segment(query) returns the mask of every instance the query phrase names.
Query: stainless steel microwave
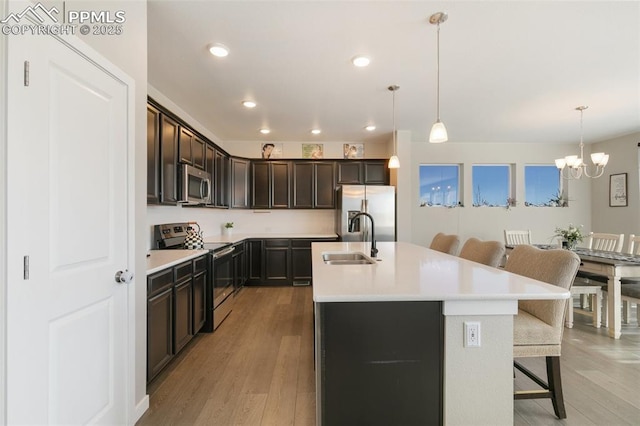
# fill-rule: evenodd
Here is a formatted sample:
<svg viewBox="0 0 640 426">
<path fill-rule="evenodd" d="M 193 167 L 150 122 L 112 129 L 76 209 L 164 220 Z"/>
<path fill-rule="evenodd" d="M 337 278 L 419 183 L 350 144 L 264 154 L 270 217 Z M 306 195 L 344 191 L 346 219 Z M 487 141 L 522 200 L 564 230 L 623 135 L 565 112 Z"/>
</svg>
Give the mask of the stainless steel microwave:
<svg viewBox="0 0 640 426">
<path fill-rule="evenodd" d="M 180 165 L 181 169 L 180 171 L 179 194 L 179 198 L 178 202 L 182 204 L 189 204 L 193 205 L 200 204 L 209 204 L 211 201 L 211 191 L 212 187 L 210 174 L 204 171 L 188 165 Z"/>
</svg>

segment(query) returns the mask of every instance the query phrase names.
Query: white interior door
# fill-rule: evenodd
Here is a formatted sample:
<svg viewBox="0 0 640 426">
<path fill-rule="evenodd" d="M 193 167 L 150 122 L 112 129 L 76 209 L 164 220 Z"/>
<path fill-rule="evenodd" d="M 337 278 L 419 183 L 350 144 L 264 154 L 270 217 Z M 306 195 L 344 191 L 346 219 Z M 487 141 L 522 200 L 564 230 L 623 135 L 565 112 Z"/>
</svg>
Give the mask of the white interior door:
<svg viewBox="0 0 640 426">
<path fill-rule="evenodd" d="M 131 399 L 127 377 L 129 317 L 127 284 L 116 284 L 114 274 L 128 267 L 131 225 L 128 221 L 128 156 L 130 133 L 129 92 L 134 89 L 64 41 L 53 36 L 9 36 L 8 117 L 8 204 L 7 420 L 9 424 L 123 424 L 127 422 L 127 400 Z M 23 63 L 29 63 L 27 86 Z M 24 264 L 28 258 L 28 277 Z"/>
</svg>

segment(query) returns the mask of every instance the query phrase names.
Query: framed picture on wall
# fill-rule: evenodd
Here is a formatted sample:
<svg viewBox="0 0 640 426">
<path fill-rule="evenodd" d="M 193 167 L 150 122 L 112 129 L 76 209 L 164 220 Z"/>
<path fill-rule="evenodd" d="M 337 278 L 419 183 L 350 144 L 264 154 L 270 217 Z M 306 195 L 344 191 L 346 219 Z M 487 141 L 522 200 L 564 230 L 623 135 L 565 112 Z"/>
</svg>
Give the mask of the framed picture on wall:
<svg viewBox="0 0 640 426">
<path fill-rule="evenodd" d="M 364 158 L 364 144 L 343 144 L 344 156 L 343 154 L 344 159 L 360 159 Z"/>
<path fill-rule="evenodd" d="M 323 159 L 323 144 L 306 144 L 302 143 L 302 158 L 309 159 Z"/>
<path fill-rule="evenodd" d="M 614 207 L 619 207 L 628 206 L 627 189 L 627 173 L 622 173 L 618 174 L 614 174 L 610 175 L 609 202 L 609 206 Z"/>
<path fill-rule="evenodd" d="M 261 149 L 261 159 L 273 159 L 282 158 L 283 147 L 281 143 L 272 143 L 263 143 Z"/>
</svg>

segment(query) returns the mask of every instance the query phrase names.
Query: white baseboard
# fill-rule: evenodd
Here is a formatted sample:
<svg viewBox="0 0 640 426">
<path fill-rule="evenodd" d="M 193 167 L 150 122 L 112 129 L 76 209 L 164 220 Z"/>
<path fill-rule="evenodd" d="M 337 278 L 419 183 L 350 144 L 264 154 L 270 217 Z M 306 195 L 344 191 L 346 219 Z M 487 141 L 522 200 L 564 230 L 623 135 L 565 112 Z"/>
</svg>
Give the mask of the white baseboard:
<svg viewBox="0 0 640 426">
<path fill-rule="evenodd" d="M 149 406 L 149 395 L 145 395 L 141 401 L 136 405 L 135 409 L 135 413 L 134 424 L 141 418 L 144 413 L 148 410 Z"/>
</svg>

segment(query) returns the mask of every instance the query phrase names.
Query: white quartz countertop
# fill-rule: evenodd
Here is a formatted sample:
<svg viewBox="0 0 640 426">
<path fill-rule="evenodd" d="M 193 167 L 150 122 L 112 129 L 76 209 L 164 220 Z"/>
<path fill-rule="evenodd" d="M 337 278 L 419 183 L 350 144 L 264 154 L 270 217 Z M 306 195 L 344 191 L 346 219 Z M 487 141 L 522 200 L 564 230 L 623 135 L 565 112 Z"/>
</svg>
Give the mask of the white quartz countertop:
<svg viewBox="0 0 640 426">
<path fill-rule="evenodd" d="M 487 300 L 502 301 L 532 299 L 569 299 L 570 292 L 561 288 L 494 268 L 435 251 L 424 247 L 402 242 L 377 242 L 378 260 L 374 265 L 330 265 L 323 263 L 322 254 L 326 252 L 347 252 L 355 251 L 370 255 L 370 243 L 322 242 L 312 244 L 313 296 L 314 302 L 398 301 L 476 301 Z"/>
<path fill-rule="evenodd" d="M 150 256 L 147 257 L 147 275 L 151 274 L 176 265 L 188 260 L 193 259 L 208 253 L 208 250 L 182 250 L 179 249 L 175 250 L 149 250 Z"/>
<path fill-rule="evenodd" d="M 239 234 L 234 233 L 230 236 L 220 235 L 204 237 L 205 243 L 226 243 L 224 242 L 234 243 L 249 239 L 329 239 L 339 237 L 334 233 L 327 234 L 319 233 L 247 233 Z"/>
</svg>

